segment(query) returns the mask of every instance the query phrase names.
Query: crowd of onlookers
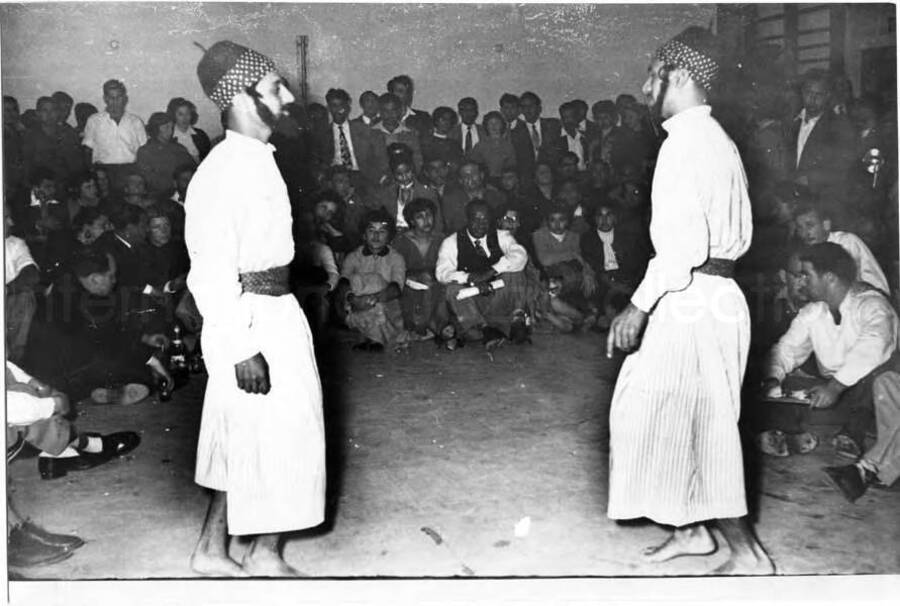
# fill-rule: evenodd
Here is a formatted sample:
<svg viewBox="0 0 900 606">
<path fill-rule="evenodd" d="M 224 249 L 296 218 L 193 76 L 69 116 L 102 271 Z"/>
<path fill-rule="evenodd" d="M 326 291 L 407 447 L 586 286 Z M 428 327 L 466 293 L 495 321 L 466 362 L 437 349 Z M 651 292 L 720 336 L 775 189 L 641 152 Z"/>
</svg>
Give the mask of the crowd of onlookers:
<svg viewBox="0 0 900 606">
<path fill-rule="evenodd" d="M 292 207 L 296 248 L 290 282 L 320 340 L 329 338 L 328 326 L 340 326 L 359 334 L 354 350 L 406 349 L 412 341 L 434 340 L 450 349 L 472 341 L 492 347 L 504 341 L 527 342 L 532 330 L 605 332 L 616 313 L 626 306 L 653 254 L 649 231 L 651 184 L 657 151 L 665 138 L 664 125 L 630 94 L 592 103 L 572 98 L 550 112 L 535 92 L 504 93 L 486 113 L 471 96 L 429 112 L 415 108 L 413 80 L 397 75 L 382 93 L 362 92 L 356 117 L 349 92 L 330 88 L 323 104 L 289 104 L 270 138 Z M 42 98 L 24 113 L 12 96 L 2 99 L 8 360 L 73 397 L 112 398 L 117 386 L 132 384 L 171 389 L 173 380 L 168 357 L 175 325 L 184 333 L 189 355 L 198 356 L 202 321 L 185 283 L 190 264 L 184 241 L 184 204 L 193 172 L 225 134 L 211 138 L 197 127 L 197 107 L 180 97 L 144 120 L 128 112 L 126 86 L 112 79 L 103 85 L 103 112 L 88 103 L 74 104 L 76 126 L 69 124 L 74 99 L 62 91 Z M 777 95 L 748 92 L 739 108 L 731 107 L 725 122 L 744 159 L 754 211 L 754 240 L 736 275 L 752 306 L 755 352 L 750 375 L 779 381 L 814 356 L 819 375 L 832 379 L 849 357 L 868 378 L 896 349 L 896 316 L 890 303 L 898 288 L 896 110 L 873 97 L 853 98 L 842 80 L 815 69 Z M 853 323 L 807 311 L 830 301 L 821 283 L 875 291 L 885 317 L 874 338 L 855 310 Z M 866 435 L 853 434 L 856 455 L 865 452 Z M 765 451 L 783 454 L 784 443 L 766 444 Z"/>
</svg>

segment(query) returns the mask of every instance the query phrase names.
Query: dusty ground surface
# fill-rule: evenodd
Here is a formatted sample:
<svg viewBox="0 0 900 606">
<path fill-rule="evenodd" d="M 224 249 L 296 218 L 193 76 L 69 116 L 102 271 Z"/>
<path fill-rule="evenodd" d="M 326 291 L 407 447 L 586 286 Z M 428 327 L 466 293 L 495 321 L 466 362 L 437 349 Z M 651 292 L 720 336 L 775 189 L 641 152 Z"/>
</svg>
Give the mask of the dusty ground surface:
<svg viewBox="0 0 900 606">
<path fill-rule="evenodd" d="M 323 528 L 291 537 L 286 546 L 285 559 L 310 575 L 322 577 L 385 576 L 654 576 L 703 574 L 721 563 L 725 552 L 653 565 L 640 562 L 639 550 L 664 539 L 666 530 L 649 523 L 616 524 L 606 517 L 609 401 L 618 362 L 605 359 L 599 335 L 536 335 L 534 346 L 502 347 L 492 363 L 478 346 L 451 352 L 439 351 L 430 343 L 415 344 L 408 354 L 351 353 L 345 342 L 323 358 L 329 438 L 329 521 Z M 127 458 L 53 481 L 40 481 L 35 457 L 17 458 L 8 473 L 19 509 L 49 530 L 81 535 L 88 543 L 68 560 L 55 565 L 18 571 L 32 579 L 165 578 L 193 576 L 187 562 L 206 510 L 207 496 L 192 480 L 203 383 L 198 375 L 167 404 L 152 399 L 129 407 L 88 407 L 78 419 L 80 429 L 106 432 L 132 428 L 142 431 L 143 444 Z M 780 459 L 749 456 L 750 498 L 758 533 L 782 574 L 899 573 L 900 567 L 900 491 L 871 490 L 855 504 L 849 504 L 827 482 L 820 467 L 840 462 L 826 440 L 813 454 Z M 531 526 L 526 536 L 515 536 L 514 526 L 527 515 Z M 835 428 L 814 427 L 825 437 Z M 244 545 L 233 545 L 238 558 Z"/>
</svg>

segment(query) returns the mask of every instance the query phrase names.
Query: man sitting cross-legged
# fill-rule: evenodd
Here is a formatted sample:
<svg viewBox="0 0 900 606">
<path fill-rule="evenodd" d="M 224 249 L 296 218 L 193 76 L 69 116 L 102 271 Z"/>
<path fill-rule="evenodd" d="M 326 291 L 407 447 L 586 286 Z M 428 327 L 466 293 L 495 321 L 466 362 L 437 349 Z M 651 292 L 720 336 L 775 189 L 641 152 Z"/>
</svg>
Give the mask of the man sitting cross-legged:
<svg viewBox="0 0 900 606">
<path fill-rule="evenodd" d="M 799 255 L 805 291 L 811 301 L 801 309 L 788 330 L 771 349 L 765 368 L 763 387 L 771 398 L 783 395 L 782 382 L 814 354 L 817 373 L 823 381 L 807 390 L 811 411 L 833 408 L 843 426 L 835 437 L 834 444 L 837 454 L 855 459 L 862 453 L 867 430 L 871 424 L 873 407 L 882 407 L 873 397 L 873 383 L 889 370 L 900 371 L 900 356 L 897 352 L 899 326 L 897 316 L 884 296 L 868 284 L 855 282 L 856 268 L 851 256 L 837 244 L 821 243 L 803 250 Z M 795 414 L 792 427 L 785 426 L 783 421 L 775 424 L 796 435 L 807 421 L 805 413 L 798 419 Z M 784 408 L 756 411 L 776 414 Z M 781 447 L 776 440 L 769 440 L 776 452 Z M 890 414 L 891 424 L 896 424 L 896 412 Z M 808 416 L 816 418 L 816 411 Z"/>
<path fill-rule="evenodd" d="M 524 271 L 528 258 L 526 250 L 506 231 L 493 228 L 490 206 L 485 201 L 476 199 L 466 206 L 467 226 L 444 239 L 438 254 L 436 277 L 440 283 L 447 285 L 447 301 L 459 327 L 465 334 L 466 340 L 480 340 L 485 326 L 507 330 L 514 317 L 519 317 L 527 304 L 527 283 Z M 462 289 L 473 286 L 480 290 L 477 295 L 459 300 L 458 296 Z M 499 279 L 505 284 L 495 291 L 490 284 Z"/>
<path fill-rule="evenodd" d="M 132 450 L 140 443 L 140 436 L 133 432 L 121 432 L 104 436 L 94 433 L 77 432 L 74 423 L 65 417 L 71 416 L 72 411 L 69 399 L 66 394 L 34 378 L 17 366 L 6 361 L 7 422 L 12 444 L 20 435 L 27 442 L 39 450 L 38 467 L 41 478 L 45 480 L 55 479 L 64 476 L 70 471 L 85 470 L 107 462 Z"/>
<path fill-rule="evenodd" d="M 404 259 L 399 253 L 387 245 L 393 235 L 393 220 L 383 208 L 366 213 L 363 226 L 364 244 L 346 256 L 343 265 L 336 295 L 339 302 L 343 302 L 347 325 L 361 333 L 363 340 L 355 345 L 353 349 L 367 351 L 383 351 L 385 346 L 402 346 L 408 342 L 409 336 L 404 327 L 400 302 L 406 271 Z"/>
</svg>

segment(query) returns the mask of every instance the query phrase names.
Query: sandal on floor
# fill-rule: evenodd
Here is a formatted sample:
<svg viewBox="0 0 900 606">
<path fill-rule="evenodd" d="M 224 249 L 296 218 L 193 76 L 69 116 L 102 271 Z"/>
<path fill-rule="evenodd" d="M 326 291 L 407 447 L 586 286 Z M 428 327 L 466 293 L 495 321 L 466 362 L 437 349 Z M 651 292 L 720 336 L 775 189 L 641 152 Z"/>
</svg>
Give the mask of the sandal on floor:
<svg viewBox="0 0 900 606">
<path fill-rule="evenodd" d="M 756 445 L 763 453 L 772 456 L 781 458 L 789 456 L 789 452 L 785 434 L 779 430 L 770 430 L 760 433 L 756 438 Z"/>
</svg>

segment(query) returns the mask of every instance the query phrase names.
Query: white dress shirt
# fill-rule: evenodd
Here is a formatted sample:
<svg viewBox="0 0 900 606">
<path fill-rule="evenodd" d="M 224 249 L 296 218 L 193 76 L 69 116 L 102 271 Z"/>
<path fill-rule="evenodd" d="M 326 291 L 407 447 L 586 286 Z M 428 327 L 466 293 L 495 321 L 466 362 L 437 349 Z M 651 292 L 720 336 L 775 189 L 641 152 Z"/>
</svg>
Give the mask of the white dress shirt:
<svg viewBox="0 0 900 606">
<path fill-rule="evenodd" d="M 597 233 L 603 245 L 604 255 L 604 270 L 609 271 L 618 270 L 619 266 L 617 260 L 613 247 L 614 237 L 614 229 L 606 232 L 597 229 Z"/>
<path fill-rule="evenodd" d="M 833 378 L 846 386 L 852 386 L 890 358 L 898 345 L 898 318 L 887 299 L 877 291 L 855 284 L 838 307 L 842 321 L 836 324 L 827 304 L 823 302 L 812 302 L 802 308 L 792 322 L 788 330 L 773 347 L 768 356 L 765 376 L 782 381 L 786 375 L 801 366 L 813 352 L 820 372 L 825 377 Z"/>
<path fill-rule="evenodd" d="M 444 239 L 439 250 L 435 274 L 438 281 L 443 284 L 467 284 L 470 273 L 458 270 L 457 234 L 454 233 Z M 499 245 L 503 255 L 492 267 L 498 274 L 523 271 L 528 260 L 527 252 L 507 230 L 498 230 L 497 233 Z M 487 236 L 480 239 L 482 247 L 490 257 L 490 252 L 487 245 Z M 475 246 L 475 239 L 466 229 L 466 234 Z"/>
<path fill-rule="evenodd" d="M 82 144 L 92 149 L 92 163 L 107 164 L 129 164 L 135 162 L 137 151 L 148 139 L 144 124 L 138 116 L 125 112 L 118 124 L 105 111 L 90 116 L 86 124 Z"/>
<path fill-rule="evenodd" d="M 886 294 L 891 293 L 886 277 L 871 251 L 859 237 L 852 233 L 839 231 L 831 231 L 826 240 L 839 245 L 847 251 L 857 264 L 857 280 L 868 283 Z"/>
<path fill-rule="evenodd" d="M 191 269 L 187 277 L 188 286 L 204 319 L 204 337 L 211 329 L 219 343 L 228 341 L 227 355 L 236 363 L 247 359 L 259 352 L 259 346 L 254 341 L 251 329 L 253 323 L 252 306 L 243 299 L 239 273 L 261 271 L 289 264 L 294 256 L 291 210 L 286 187 L 273 157 L 274 146 L 228 129 L 224 140 L 213 149 L 199 168 L 188 188 L 185 207 L 186 211 L 185 240 L 191 257 Z"/>
<path fill-rule="evenodd" d="M 585 153 L 582 136 L 580 132 L 576 132 L 576 136 L 574 138 L 563 129 L 563 135 L 566 139 L 568 151 L 575 153 L 578 157 L 578 170 L 582 171 L 586 170 Z"/>
<path fill-rule="evenodd" d="M 477 125 L 473 123 L 472 125 L 460 124 L 461 132 L 461 136 L 460 141 L 463 152 L 466 150 L 466 137 L 468 132 L 471 132 L 471 144 L 473 149 L 479 141 L 479 137 Z"/>
<path fill-rule="evenodd" d="M 799 166 L 800 160 L 808 138 L 821 116 L 822 115 L 807 119 L 805 107 L 800 113 L 799 118 L 801 121 L 797 143 L 797 150 L 795 166 Z"/>
<path fill-rule="evenodd" d="M 746 177 L 738 151 L 717 121 L 710 116 L 710 105 L 700 105 L 683 111 L 668 119 L 662 125 L 669 135 L 660 149 L 652 186 L 652 216 L 650 232 L 656 255 L 649 263 L 645 276 L 630 301 L 647 313 L 666 292 L 682 290 L 691 283 L 693 269 L 712 257 L 735 260 L 748 250 L 752 236 L 752 217 Z"/>
<path fill-rule="evenodd" d="M 5 239 L 5 284 L 8 285 L 20 275 L 21 271 L 30 265 L 37 266 L 25 241 L 15 236 L 7 236 Z"/>
<path fill-rule="evenodd" d="M 343 165 L 343 160 L 341 156 L 340 143 L 340 129 L 342 129 L 345 137 L 350 154 L 351 160 L 351 169 L 358 172 L 359 169 L 350 132 L 349 122 L 346 121 L 342 124 L 332 123 L 332 128 L 334 144 L 334 156 L 332 160 L 332 166 L 338 166 Z"/>
<path fill-rule="evenodd" d="M 199 151 L 194 142 L 193 137 L 196 133 L 193 127 L 189 126 L 187 131 L 182 132 L 176 126 L 174 129 L 173 138 L 180 144 L 185 147 L 196 163 L 200 163 Z"/>
</svg>

